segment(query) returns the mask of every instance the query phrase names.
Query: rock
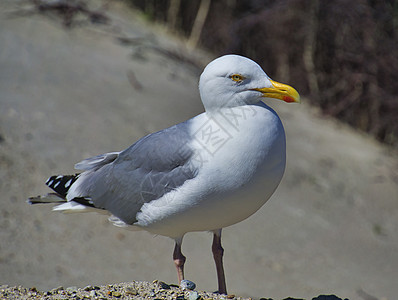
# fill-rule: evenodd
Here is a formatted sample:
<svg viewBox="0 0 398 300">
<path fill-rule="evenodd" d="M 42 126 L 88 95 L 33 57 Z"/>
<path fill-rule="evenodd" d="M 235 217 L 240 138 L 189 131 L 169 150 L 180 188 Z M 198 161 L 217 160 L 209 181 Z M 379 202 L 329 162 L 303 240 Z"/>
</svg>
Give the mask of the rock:
<svg viewBox="0 0 398 300">
<path fill-rule="evenodd" d="M 170 285 L 167 284 L 161 281 L 160 280 L 159 285 L 161 289 L 169 290 L 171 288 Z"/>
<path fill-rule="evenodd" d="M 59 293 L 59 292 L 64 290 L 64 287 L 62 286 L 60 286 L 56 288 L 51 290 L 52 293 Z"/>
<path fill-rule="evenodd" d="M 189 292 L 188 297 L 189 300 L 198 300 L 200 297 L 198 293 L 199 292 L 193 291 L 191 292 Z"/>
<path fill-rule="evenodd" d="M 320 295 L 317 297 L 311 299 L 314 300 L 342 300 L 344 299 L 340 298 L 334 295 Z M 343 300 L 348 300 L 349 299 L 345 299 Z"/>
<path fill-rule="evenodd" d="M 126 292 L 126 295 L 129 295 L 136 296 L 138 293 L 136 289 L 132 287 L 127 287 L 125 288 Z"/>
<path fill-rule="evenodd" d="M 70 286 L 72 287 L 67 287 L 66 290 L 68 293 L 77 293 L 77 289 L 79 289 L 75 286 Z"/>
<path fill-rule="evenodd" d="M 194 290 L 196 288 L 196 284 L 193 282 L 189 280 L 184 279 L 184 280 L 181 281 L 180 286 L 183 289 Z"/>
<path fill-rule="evenodd" d="M 177 294 L 176 300 L 185 300 L 185 298 L 184 294 L 179 294 L 178 296 Z"/>
<path fill-rule="evenodd" d="M 121 293 L 117 291 L 113 291 L 112 293 L 111 291 L 111 295 L 114 297 L 119 298 L 123 295 Z"/>
</svg>

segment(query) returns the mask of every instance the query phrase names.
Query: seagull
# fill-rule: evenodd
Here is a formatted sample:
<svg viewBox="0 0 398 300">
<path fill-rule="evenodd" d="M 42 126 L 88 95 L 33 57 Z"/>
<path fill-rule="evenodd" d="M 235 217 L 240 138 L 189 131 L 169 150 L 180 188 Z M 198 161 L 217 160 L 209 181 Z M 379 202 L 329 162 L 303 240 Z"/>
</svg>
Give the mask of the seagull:
<svg viewBox="0 0 398 300">
<path fill-rule="evenodd" d="M 181 250 L 183 237 L 187 232 L 208 231 L 213 233 L 212 251 L 216 267 L 219 294 L 227 294 L 223 262 L 223 249 L 221 243 L 221 229 L 246 219 L 262 207 L 275 191 L 283 176 L 286 162 L 286 143 L 283 125 L 276 112 L 261 100 L 268 98 L 279 99 L 288 103 L 301 102 L 297 91 L 290 86 L 271 80 L 258 64 L 250 59 L 239 55 L 225 55 L 214 60 L 207 65 L 200 77 L 199 84 L 200 97 L 206 111 L 186 121 L 143 137 L 122 152 L 111 152 L 86 159 L 76 164 L 75 169 L 82 171 L 74 175 L 51 176 L 45 184 L 55 192 L 42 196 L 29 198 L 28 203 L 58 203 L 52 210 L 66 212 L 78 212 L 93 211 L 110 213 L 109 219 L 114 225 L 135 230 L 145 230 L 153 234 L 172 238 L 175 242 L 173 258 L 177 271 L 179 283 L 184 279 L 184 266 L 186 259 Z"/>
</svg>

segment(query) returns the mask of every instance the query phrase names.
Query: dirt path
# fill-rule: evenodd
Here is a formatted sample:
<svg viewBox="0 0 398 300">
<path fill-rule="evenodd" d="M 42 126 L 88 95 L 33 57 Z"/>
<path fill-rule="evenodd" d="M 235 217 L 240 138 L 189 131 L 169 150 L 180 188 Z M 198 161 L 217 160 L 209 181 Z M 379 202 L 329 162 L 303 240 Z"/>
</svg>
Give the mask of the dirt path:
<svg viewBox="0 0 398 300">
<path fill-rule="evenodd" d="M 144 232 L 132 233 L 109 225 L 106 217 L 93 214 L 65 215 L 50 212 L 52 207 L 31 207 L 24 202 L 27 197 L 47 192 L 44 182 L 48 176 L 59 173 L 73 173 L 73 164 L 89 156 L 123 149 L 146 134 L 192 117 L 203 110 L 197 90 L 199 70 L 191 62 L 208 63 L 211 59 L 197 53 L 187 56 L 179 41 L 144 23 L 123 5 L 111 2 L 107 12 L 112 21 L 111 25 L 84 25 L 67 30 L 63 27 L 58 18 L 39 15 L 16 15 L 9 12 L 27 5 L 12 1 L 2 1 L 0 5 L 0 278 L 0 284 L 32 286 L 45 290 L 57 287 L 96 285 L 137 280 L 175 282 L 176 276 L 171 258 L 173 242 L 165 237 L 154 237 Z M 227 282 L 231 293 L 242 296 L 282 298 L 290 296 L 310 298 L 318 294 L 331 293 L 352 299 L 363 299 L 367 294 L 382 299 L 396 299 L 398 270 L 398 159 L 387 148 L 333 120 L 327 120 L 306 104 L 291 105 L 269 101 L 283 119 L 288 139 L 288 164 L 284 180 L 275 195 L 261 210 L 248 220 L 224 230 L 225 261 Z M 194 233 L 186 236 L 183 247 L 187 259 L 186 276 L 197 284 L 199 290 L 216 290 L 216 278 L 210 250 L 211 234 Z M 115 37 L 123 37 L 124 44 L 120 43 Z"/>
</svg>

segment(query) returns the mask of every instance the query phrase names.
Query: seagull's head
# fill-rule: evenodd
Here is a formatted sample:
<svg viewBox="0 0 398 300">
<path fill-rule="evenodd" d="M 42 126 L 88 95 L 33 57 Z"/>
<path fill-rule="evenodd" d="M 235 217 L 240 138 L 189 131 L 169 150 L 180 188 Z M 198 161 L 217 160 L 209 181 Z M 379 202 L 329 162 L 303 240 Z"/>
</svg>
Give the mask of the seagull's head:
<svg viewBox="0 0 398 300">
<path fill-rule="evenodd" d="M 264 98 L 270 98 L 279 99 L 289 103 L 294 102 L 300 103 L 300 97 L 297 91 L 290 86 L 271 80 L 258 64 L 248 58 L 237 55 L 225 55 L 214 60 L 207 65 L 200 77 L 199 85 L 200 95 L 206 111 L 214 111 L 224 107 L 233 107 L 250 104 L 254 104 L 259 102 Z"/>
</svg>

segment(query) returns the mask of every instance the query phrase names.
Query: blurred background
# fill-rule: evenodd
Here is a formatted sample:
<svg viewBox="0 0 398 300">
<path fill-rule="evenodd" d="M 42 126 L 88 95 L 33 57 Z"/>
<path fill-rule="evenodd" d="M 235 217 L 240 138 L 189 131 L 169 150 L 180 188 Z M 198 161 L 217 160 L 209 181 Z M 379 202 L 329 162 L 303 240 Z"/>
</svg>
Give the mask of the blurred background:
<svg viewBox="0 0 398 300">
<path fill-rule="evenodd" d="M 171 284 L 177 280 L 172 259 L 173 241 L 143 232 L 131 232 L 112 226 L 105 216 L 94 214 L 67 215 L 51 212 L 51 206 L 28 206 L 25 201 L 28 197 L 50 192 L 44 183 L 50 175 L 74 173 L 73 164 L 91 156 L 124 149 L 143 136 L 185 120 L 203 112 L 198 91 L 198 78 L 204 66 L 217 56 L 227 53 L 241 54 L 256 60 L 273 79 L 294 86 L 303 97 L 300 106 L 270 100 L 266 102 L 281 116 L 286 131 L 288 162 L 284 178 L 276 192 L 266 205 L 250 218 L 223 231 L 227 284 L 230 293 L 245 297 L 282 299 L 289 296 L 310 299 L 320 294 L 335 294 L 343 298 L 392 300 L 397 298 L 398 258 L 398 180 L 397 132 L 398 112 L 397 50 L 398 1 L 312 1 L 308 0 L 274 1 L 185 1 L 53 0 L 1 0 L 0 5 L 0 284 L 34 286 L 42 290 L 59 287 L 96 285 L 135 280 L 161 280 Z M 190 233 L 184 238 L 183 253 L 187 256 L 186 275 L 201 290 L 215 291 L 217 287 L 214 264 L 211 253 L 211 233 Z"/>
<path fill-rule="evenodd" d="M 218 55 L 229 53 L 237 53 L 250 57 L 261 64 L 270 76 L 291 84 L 299 89 L 301 94 L 308 96 L 312 104 L 320 107 L 325 114 L 335 117 L 373 136 L 384 143 L 397 146 L 398 142 L 398 3 L 394 0 L 385 1 L 347 0 L 330 1 L 308 0 L 285 0 L 279 1 L 257 0 L 240 1 L 232 0 L 217 0 L 187 1 L 176 0 L 148 1 L 130 0 L 133 5 L 141 10 L 148 19 L 158 22 L 187 38 L 189 47 L 201 46 Z"/>
</svg>

